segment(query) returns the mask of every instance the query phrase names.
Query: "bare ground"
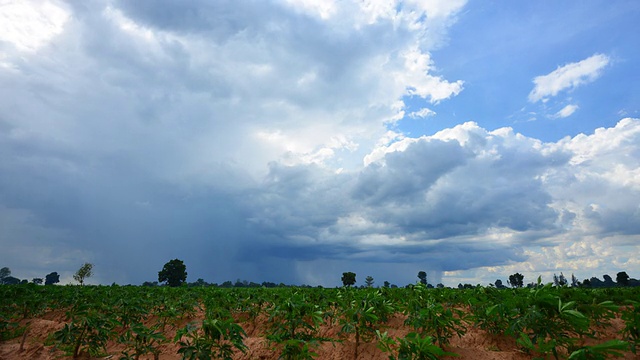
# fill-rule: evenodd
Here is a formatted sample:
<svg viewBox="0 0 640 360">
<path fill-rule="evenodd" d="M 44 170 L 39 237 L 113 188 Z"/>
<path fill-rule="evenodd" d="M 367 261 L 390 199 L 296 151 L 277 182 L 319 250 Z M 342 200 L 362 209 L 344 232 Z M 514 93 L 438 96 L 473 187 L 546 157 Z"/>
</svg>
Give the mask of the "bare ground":
<svg viewBox="0 0 640 360">
<path fill-rule="evenodd" d="M 22 325 L 26 325 L 28 329 L 23 336 L 0 343 L 0 360 L 15 360 L 19 359 L 42 360 L 70 359 L 53 345 L 45 345 L 47 337 L 64 326 L 65 321 L 63 312 L 50 312 L 41 317 L 23 321 Z M 480 329 L 468 328 L 464 336 L 451 338 L 447 351 L 458 354 L 458 357 L 448 357 L 444 359 L 497 360 L 517 360 L 534 359 L 533 355 L 527 354 L 520 349 L 512 337 L 499 335 L 491 335 Z M 244 343 L 249 347 L 246 353 L 236 353 L 235 359 L 249 360 L 254 359 L 269 360 L 278 358 L 278 352 L 268 342 L 263 335 L 266 328 L 266 318 L 260 318 L 255 322 L 239 321 L 247 333 Z M 317 358 L 331 360 L 354 359 L 355 343 L 353 338 L 339 338 L 339 325 L 325 325 L 320 330 L 320 335 L 329 338 L 336 338 L 336 342 L 326 342 L 319 345 L 314 351 L 318 354 Z M 613 339 L 620 339 L 619 332 L 625 324 L 619 319 L 614 319 L 609 326 L 598 330 L 598 339 L 585 341 L 589 345 Z M 377 348 L 375 340 L 367 343 L 360 343 L 357 360 L 372 359 L 378 360 L 388 359 L 388 355 Z M 405 336 L 410 330 L 404 323 L 404 316 L 398 315 L 388 321 L 383 331 L 387 331 L 392 336 Z M 171 342 L 162 345 L 160 359 L 165 360 L 180 359 L 177 345 Z M 107 355 L 100 359 L 119 359 L 124 346 L 111 341 L 107 347 Z M 187 322 L 201 320 L 202 314 L 198 314 L 196 318 L 184 320 L 179 326 L 184 326 Z M 167 329 L 166 335 L 168 339 L 172 339 L 176 331 L 174 327 L 173 329 Z M 624 359 L 640 359 L 630 352 L 625 354 Z M 140 359 L 154 359 L 149 356 Z M 83 359 L 90 359 L 85 355 Z"/>
</svg>

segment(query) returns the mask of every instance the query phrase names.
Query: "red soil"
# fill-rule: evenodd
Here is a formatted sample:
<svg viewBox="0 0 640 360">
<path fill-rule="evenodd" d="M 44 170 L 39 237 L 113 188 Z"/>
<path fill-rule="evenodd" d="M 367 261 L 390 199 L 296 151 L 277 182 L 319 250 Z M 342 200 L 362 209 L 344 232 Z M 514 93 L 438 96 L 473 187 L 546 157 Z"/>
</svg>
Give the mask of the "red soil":
<svg viewBox="0 0 640 360">
<path fill-rule="evenodd" d="M 41 317 L 24 321 L 22 325 L 28 325 L 28 329 L 24 336 L 0 343 L 0 360 L 30 359 L 37 360 L 49 360 L 70 358 L 52 345 L 45 345 L 45 341 L 49 335 L 63 327 L 65 323 L 64 314 L 60 312 L 50 312 Z M 495 360 L 510 359 L 516 360 L 533 359 L 533 355 L 524 353 L 518 346 L 513 338 L 506 336 L 493 336 L 480 329 L 468 328 L 464 336 L 451 338 L 447 351 L 458 354 L 458 357 L 447 357 L 443 359 Z M 261 359 L 266 360 L 277 359 L 278 353 L 272 348 L 263 335 L 266 327 L 266 318 L 260 318 L 254 323 L 247 321 L 239 321 L 247 333 L 244 343 L 248 346 L 247 353 L 237 353 L 234 359 Z M 332 343 L 327 341 L 315 349 L 319 359 L 338 360 L 354 358 L 355 343 L 353 337 Z M 608 327 L 598 330 L 598 340 L 589 340 L 586 344 L 593 344 L 613 339 L 620 339 L 619 332 L 625 324 L 619 319 L 614 319 Z M 361 343 L 358 349 L 358 359 L 388 359 L 388 355 L 377 348 L 375 340 L 368 343 Z M 381 331 L 387 331 L 392 336 L 404 336 L 411 330 L 403 324 L 404 318 L 401 314 L 391 319 Z M 182 359 L 177 352 L 178 346 L 172 342 L 161 346 L 160 360 Z M 108 355 L 102 359 L 119 359 L 123 346 L 112 341 L 107 348 Z M 338 339 L 339 325 L 330 326 L 321 327 L 320 336 Z M 178 326 L 184 326 L 188 321 L 200 321 L 203 314 L 198 314 L 195 319 L 185 320 Z M 165 335 L 171 340 L 175 334 L 176 329 L 168 329 Z M 624 359 L 639 359 L 630 352 L 625 354 Z M 19 349 L 24 338 L 23 350 Z M 154 359 L 149 356 L 140 359 Z"/>
</svg>

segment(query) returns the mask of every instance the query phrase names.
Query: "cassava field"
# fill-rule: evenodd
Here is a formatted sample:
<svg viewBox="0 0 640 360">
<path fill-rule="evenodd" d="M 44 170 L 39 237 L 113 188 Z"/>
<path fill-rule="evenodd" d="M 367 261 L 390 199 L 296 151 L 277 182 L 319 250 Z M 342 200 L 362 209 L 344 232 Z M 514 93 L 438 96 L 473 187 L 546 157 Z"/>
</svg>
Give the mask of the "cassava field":
<svg viewBox="0 0 640 360">
<path fill-rule="evenodd" d="M 640 324 L 640 288 L 611 288 L 607 289 L 557 288 L 548 285 L 535 288 L 505 289 L 482 287 L 471 289 L 428 289 L 422 285 L 406 288 L 254 288 L 95 286 L 41 286 L 27 284 L 0 286 L 0 359 L 224 359 L 536 359 L 597 359 L 612 358 L 637 359 Z"/>
</svg>

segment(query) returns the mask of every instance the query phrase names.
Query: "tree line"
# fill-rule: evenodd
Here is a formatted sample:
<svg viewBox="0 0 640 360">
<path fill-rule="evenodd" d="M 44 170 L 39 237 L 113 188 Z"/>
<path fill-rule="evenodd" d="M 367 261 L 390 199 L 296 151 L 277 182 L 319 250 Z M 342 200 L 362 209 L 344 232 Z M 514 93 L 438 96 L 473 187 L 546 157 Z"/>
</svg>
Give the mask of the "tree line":
<svg viewBox="0 0 640 360">
<path fill-rule="evenodd" d="M 631 278 L 625 271 L 617 272 L 615 283 L 611 276 L 607 274 L 603 275 L 604 281 L 594 277 L 580 281 L 572 274 L 570 280 L 566 278 L 562 271 L 559 275 L 555 274 L 553 276 L 553 285 L 557 287 L 570 287 L 597 288 L 640 286 L 640 280 Z M 509 276 L 508 284 L 512 287 L 516 288 L 524 286 L 524 276 L 518 272 Z M 506 287 L 499 278 L 495 282 L 489 285 L 498 288 L 506 288 Z M 526 285 L 528 287 L 536 287 L 538 283 L 532 282 Z"/>
<path fill-rule="evenodd" d="M 158 281 L 145 281 L 142 286 L 158 286 L 163 285 L 172 287 L 185 286 L 209 286 L 227 288 L 258 287 L 285 287 L 290 286 L 283 283 L 264 282 L 258 283 L 238 279 L 236 282 L 226 281 L 221 284 L 209 283 L 200 278 L 196 282 L 186 283 L 187 275 L 186 266 L 182 260 L 174 259 L 167 262 L 158 273 Z M 557 287 L 573 287 L 596 288 L 640 286 L 640 280 L 631 278 L 624 270 L 617 273 L 615 282 L 608 274 L 603 275 L 603 280 L 593 277 L 579 281 L 572 273 L 570 281 L 562 272 L 558 275 L 553 274 L 553 285 Z M 85 280 L 93 275 L 93 263 L 83 263 L 73 276 L 74 280 L 80 285 L 84 285 Z M 2 267 L 0 271 L 0 285 L 26 284 L 30 281 L 11 276 L 11 270 L 7 267 Z M 38 285 L 53 285 L 59 282 L 60 275 L 56 272 L 51 272 L 43 278 L 32 278 L 31 283 Z M 512 288 L 519 288 L 524 287 L 524 275 L 517 273 L 509 275 L 507 282 Z M 353 287 L 356 283 L 356 273 L 348 271 L 342 274 L 341 281 L 344 287 Z M 434 285 L 429 283 L 426 271 L 419 271 L 417 274 L 418 282 L 432 289 Z M 364 288 L 374 287 L 375 279 L 370 275 L 365 278 L 365 283 L 359 287 Z M 500 278 L 490 285 L 501 290 L 507 287 Z M 481 285 L 464 284 L 460 283 L 457 287 L 461 289 L 480 287 Z M 382 287 L 387 288 L 397 288 L 397 285 L 384 281 Z M 537 282 L 528 283 L 526 287 L 534 287 L 540 285 L 540 277 Z M 439 282 L 435 287 L 440 288 L 446 287 Z M 300 287 L 313 287 L 308 285 L 301 285 Z M 410 287 L 416 284 L 409 284 L 404 287 Z"/>
<path fill-rule="evenodd" d="M 187 275 L 186 266 L 182 260 L 175 259 L 166 263 L 163 268 L 158 274 L 158 282 L 146 282 L 142 284 L 145 286 L 157 286 L 161 283 L 172 287 L 179 286 L 211 286 L 227 288 L 236 287 L 283 287 L 288 285 L 267 282 L 259 283 L 238 280 L 234 283 L 227 281 L 220 285 L 207 283 L 202 278 L 193 283 L 186 283 Z M 579 287 L 601 287 L 640 286 L 640 281 L 631 278 L 623 271 L 617 274 L 615 283 L 609 275 L 603 275 L 604 282 L 595 277 L 579 282 L 572 273 L 570 285 L 563 273 L 559 275 L 554 274 L 553 279 L 553 284 L 558 287 L 566 286 Z M 342 272 L 341 281 L 344 287 L 351 287 L 355 285 L 357 281 L 355 272 Z M 508 276 L 508 284 L 514 288 L 520 288 L 524 286 L 524 275 L 516 273 Z M 424 285 L 428 288 L 432 288 L 435 286 L 429 283 L 426 271 L 419 271 L 417 274 L 418 282 Z M 367 288 L 373 287 L 375 281 L 373 277 L 369 275 L 365 279 L 365 283 L 360 287 Z M 489 285 L 498 288 L 507 288 L 499 278 L 496 282 Z M 397 286 L 385 280 L 382 287 L 389 288 L 397 288 Z M 474 286 L 470 284 L 458 284 L 458 288 L 473 288 L 481 285 Z M 540 282 L 540 277 L 537 282 L 528 283 L 526 287 L 532 287 L 539 286 Z M 446 287 L 440 282 L 435 287 L 440 288 Z M 410 287 L 415 284 L 409 284 L 405 287 Z M 304 284 L 303 287 L 311 287 Z"/>
<path fill-rule="evenodd" d="M 29 283 L 29 280 L 25 279 L 20 279 L 13 276 L 11 271 L 8 267 L 4 267 L 0 269 L 0 284 L 6 285 L 25 284 Z M 43 284 L 47 285 L 51 285 L 59 283 L 59 274 L 56 272 L 51 272 L 45 276 L 44 280 L 41 278 L 32 278 L 31 283 L 39 285 Z"/>
<path fill-rule="evenodd" d="M 5 285 L 28 284 L 30 280 L 24 279 L 20 279 L 13 276 L 11 270 L 7 267 L 0 268 L 0 284 Z M 85 279 L 93 275 L 93 264 L 89 263 L 84 263 L 76 272 L 73 277 L 80 285 L 84 285 Z M 56 272 L 51 272 L 44 277 L 46 278 L 32 278 L 31 283 L 38 285 L 53 285 L 60 282 L 60 275 Z"/>
</svg>

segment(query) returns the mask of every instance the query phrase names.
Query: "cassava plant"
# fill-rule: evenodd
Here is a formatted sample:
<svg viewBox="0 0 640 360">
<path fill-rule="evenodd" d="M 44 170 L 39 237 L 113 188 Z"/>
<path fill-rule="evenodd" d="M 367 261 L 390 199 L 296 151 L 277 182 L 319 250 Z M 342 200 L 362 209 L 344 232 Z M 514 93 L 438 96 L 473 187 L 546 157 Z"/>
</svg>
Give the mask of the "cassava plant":
<svg viewBox="0 0 640 360">
<path fill-rule="evenodd" d="M 200 328 L 196 327 L 193 323 L 189 323 L 185 328 L 178 330 L 174 339 L 180 347 L 178 353 L 182 355 L 182 360 L 201 360 L 218 359 L 231 360 L 235 350 L 245 352 L 247 348 L 243 341 L 246 335 L 242 327 L 235 323 L 231 317 L 224 319 L 216 319 L 208 318 L 202 321 Z"/>
<path fill-rule="evenodd" d="M 85 352 L 92 356 L 99 356 L 106 352 L 106 345 L 108 341 L 114 334 L 114 329 L 117 323 L 115 319 L 104 313 L 93 307 L 88 304 L 83 304 L 75 308 L 71 315 L 71 322 L 64 325 L 64 327 L 53 334 L 54 339 L 60 348 L 70 354 L 75 359 Z"/>
<path fill-rule="evenodd" d="M 624 357 L 623 351 L 627 350 L 629 345 L 627 342 L 619 340 L 611 340 L 604 343 L 583 347 L 574 351 L 569 355 L 568 360 L 603 360 L 615 357 Z"/>
<path fill-rule="evenodd" d="M 414 332 L 409 333 L 405 337 L 393 338 L 388 336 L 387 332 L 383 333 L 377 331 L 378 343 L 378 348 L 384 352 L 389 353 L 389 360 L 436 360 L 444 356 L 458 356 L 457 354 L 445 351 L 434 343 L 432 336 L 424 336 Z"/>
<path fill-rule="evenodd" d="M 300 359 L 312 359 L 318 355 L 312 350 L 322 342 L 331 340 L 321 337 L 318 332 L 319 326 L 323 320 L 323 313 L 318 306 L 309 301 L 303 294 L 296 292 L 285 298 L 277 301 L 268 309 L 270 315 L 269 320 L 269 334 L 266 336 L 270 343 L 274 344 L 276 348 L 280 350 L 280 358 L 287 360 Z"/>
<path fill-rule="evenodd" d="M 580 312 L 575 309 L 576 305 L 574 301 L 563 302 L 556 294 L 550 284 L 531 290 L 526 304 L 522 307 L 521 312 L 511 325 L 509 331 L 517 337 L 517 343 L 526 350 L 542 354 L 550 354 L 559 359 L 558 348 L 570 349 L 576 342 L 575 336 L 581 336 L 587 333 L 589 326 L 589 319 Z"/>
<path fill-rule="evenodd" d="M 343 336 L 350 334 L 354 334 L 355 339 L 354 354 L 354 360 L 358 357 L 359 346 L 361 341 L 369 342 L 373 339 L 379 327 L 378 325 L 379 317 L 376 313 L 376 308 L 374 305 L 377 301 L 374 300 L 378 295 L 367 293 L 368 296 L 359 297 L 360 294 L 354 289 L 346 289 L 337 296 L 340 300 L 343 311 L 342 316 L 339 320 L 341 327 L 340 334 Z"/>
<path fill-rule="evenodd" d="M 142 355 L 152 354 L 155 360 L 159 359 L 160 350 L 158 346 L 167 340 L 163 333 L 159 331 L 160 323 L 148 328 L 142 322 L 131 325 L 119 338 L 119 342 L 125 345 L 126 349 L 122 351 L 122 355 L 119 360 L 139 360 Z"/>
<path fill-rule="evenodd" d="M 629 349 L 635 354 L 637 354 L 637 350 L 640 343 L 640 302 L 631 300 L 627 300 L 628 305 L 622 313 L 621 318 L 625 322 L 625 326 L 622 333 L 625 338 L 629 343 Z"/>
<path fill-rule="evenodd" d="M 409 302 L 405 324 L 411 326 L 419 333 L 424 336 L 432 336 L 440 347 L 447 345 L 453 335 L 461 336 L 465 333 L 466 329 L 462 322 L 463 316 L 463 311 L 444 306 L 441 302 L 437 302 L 429 296 L 429 290 L 423 284 L 418 284 L 415 288 L 416 295 Z"/>
</svg>

